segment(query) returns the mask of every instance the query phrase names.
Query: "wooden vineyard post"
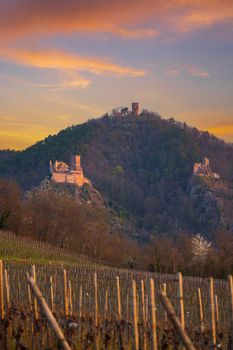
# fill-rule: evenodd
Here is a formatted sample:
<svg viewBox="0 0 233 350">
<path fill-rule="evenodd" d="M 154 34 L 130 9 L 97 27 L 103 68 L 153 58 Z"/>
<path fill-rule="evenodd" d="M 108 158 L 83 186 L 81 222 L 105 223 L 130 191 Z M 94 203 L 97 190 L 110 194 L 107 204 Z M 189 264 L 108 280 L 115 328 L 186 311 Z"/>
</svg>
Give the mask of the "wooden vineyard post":
<svg viewBox="0 0 233 350">
<path fill-rule="evenodd" d="M 152 278 L 150 278 L 150 295 L 151 313 L 152 331 L 153 346 L 153 350 L 157 350 L 158 346 L 157 341 L 157 329 L 156 314 L 155 297 L 155 292 L 154 279 Z"/>
<path fill-rule="evenodd" d="M 142 309 L 142 315 L 143 323 L 144 325 L 146 321 L 145 312 L 145 291 L 144 282 L 145 281 L 141 280 L 141 293 Z"/>
<path fill-rule="evenodd" d="M 231 323 L 233 327 L 233 280 L 232 275 L 229 275 L 228 278 L 230 290 L 231 304 Z"/>
<path fill-rule="evenodd" d="M 146 332 L 146 320 L 145 303 L 145 289 L 144 282 L 145 281 L 141 280 L 141 294 L 142 308 L 142 312 L 143 328 L 143 349 L 145 350 L 147 349 Z"/>
<path fill-rule="evenodd" d="M 198 295 L 199 307 L 200 323 L 201 332 L 204 332 L 204 323 L 203 308 L 202 301 L 201 290 L 202 289 L 198 288 Z"/>
<path fill-rule="evenodd" d="M 65 350 L 71 350 L 71 349 L 65 338 L 63 333 L 60 328 L 57 322 L 48 306 L 39 289 L 35 281 L 32 277 L 28 277 L 28 282 L 36 299 L 37 299 L 41 309 L 45 316 L 49 324 L 59 341 L 59 345 Z"/>
<path fill-rule="evenodd" d="M 231 316 L 230 321 L 231 319 L 231 325 L 230 330 L 231 338 L 233 335 L 233 279 L 232 275 L 228 275 L 228 280 L 230 289 L 230 293 L 231 309 Z"/>
<path fill-rule="evenodd" d="M 20 304 L 21 300 L 21 285 L 19 281 L 18 283 L 18 301 Z"/>
<path fill-rule="evenodd" d="M 211 319 L 212 337 L 212 342 L 213 348 L 216 348 L 216 331 L 215 316 L 214 293 L 214 281 L 212 277 L 210 277 L 210 299 L 211 315 Z"/>
<path fill-rule="evenodd" d="M 99 350 L 99 343 L 98 328 L 97 330 L 98 324 L 98 288 L 97 277 L 97 273 L 94 273 L 94 298 L 95 308 L 94 312 L 95 328 L 96 326 L 95 333 L 95 349 L 98 350 Z"/>
<path fill-rule="evenodd" d="M 138 319 L 139 321 L 140 309 L 140 298 L 138 292 L 137 295 L 137 311 Z"/>
<path fill-rule="evenodd" d="M 79 291 L 79 316 L 81 319 L 82 315 L 82 286 L 80 286 Z"/>
<path fill-rule="evenodd" d="M 135 280 L 132 280 L 133 298 L 133 310 L 134 328 L 135 348 L 134 346 L 135 350 L 139 350 L 139 340 L 138 325 L 138 321 L 137 304 L 137 297 L 136 284 Z"/>
<path fill-rule="evenodd" d="M 30 312 L 32 312 L 33 311 L 32 304 L 31 290 L 29 284 L 27 286 L 28 294 L 29 308 Z M 27 278 L 29 278 L 29 273 L 27 273 Z"/>
<path fill-rule="evenodd" d="M 3 262 L 4 261 L 0 260 L 0 314 L 1 320 L 3 320 L 5 315 L 4 306 L 4 296 L 3 279 Z"/>
<path fill-rule="evenodd" d="M 34 298 L 34 315 L 36 320 L 38 320 L 39 317 L 38 312 L 38 307 L 37 300 L 38 299 Z M 36 272 L 35 265 L 32 265 L 32 277 L 35 283 L 36 283 Z"/>
<path fill-rule="evenodd" d="M 94 294 L 95 310 L 95 325 L 97 328 L 98 324 L 98 290 L 97 279 L 97 275 L 95 272 L 94 277 Z"/>
<path fill-rule="evenodd" d="M 148 310 L 149 306 L 148 308 L 149 302 L 149 298 L 148 294 L 146 294 L 145 303 L 145 318 L 147 323 L 148 321 Z"/>
<path fill-rule="evenodd" d="M 126 321 L 129 321 L 129 291 L 127 291 L 126 300 Z"/>
<path fill-rule="evenodd" d="M 63 295 L 64 301 L 64 314 L 67 319 L 69 314 L 68 305 L 68 300 L 67 285 L 67 276 L 66 269 L 64 269 L 63 271 L 63 275 L 64 291 L 64 297 Z"/>
<path fill-rule="evenodd" d="M 179 319 L 176 315 L 173 307 L 169 299 L 163 291 L 160 292 L 160 297 L 162 304 L 166 311 L 168 316 L 176 331 L 181 341 L 187 350 L 195 350 L 195 348 L 191 340 L 183 328 L 181 323 Z"/>
<path fill-rule="evenodd" d="M 104 315 L 104 319 L 106 320 L 107 319 L 108 309 L 108 287 L 105 292 L 105 300 Z"/>
<path fill-rule="evenodd" d="M 219 312 L 218 301 L 218 297 L 216 293 L 214 297 L 215 299 L 215 305 L 216 319 L 216 324 L 218 327 L 219 321 Z"/>
<path fill-rule="evenodd" d="M 122 317 L 121 306 L 121 302 L 120 287 L 120 283 L 118 275 L 116 278 L 117 286 L 117 297 L 118 313 L 118 318 L 120 321 Z"/>
<path fill-rule="evenodd" d="M 68 285 L 69 291 L 68 296 L 69 294 L 69 301 L 70 311 L 70 315 L 74 314 L 73 313 L 73 307 L 72 292 L 72 288 L 71 281 L 69 281 Z"/>
<path fill-rule="evenodd" d="M 167 294 L 167 288 L 166 283 L 163 283 L 163 291 L 166 296 Z M 165 323 L 166 328 L 167 326 L 167 313 L 165 309 L 164 315 Z"/>
<path fill-rule="evenodd" d="M 52 314 L 54 311 L 54 293 L 53 282 L 53 278 L 54 277 L 50 276 L 50 302 Z"/>
<path fill-rule="evenodd" d="M 5 283 L 6 293 L 7 309 L 9 310 L 11 305 L 10 300 L 10 289 L 8 277 L 8 273 L 6 269 L 4 270 L 5 278 Z"/>
<path fill-rule="evenodd" d="M 184 306 L 183 289 L 183 280 L 182 273 L 180 272 L 178 272 L 178 294 L 180 306 L 180 320 L 183 330 L 185 329 L 185 323 L 184 310 Z"/>
</svg>

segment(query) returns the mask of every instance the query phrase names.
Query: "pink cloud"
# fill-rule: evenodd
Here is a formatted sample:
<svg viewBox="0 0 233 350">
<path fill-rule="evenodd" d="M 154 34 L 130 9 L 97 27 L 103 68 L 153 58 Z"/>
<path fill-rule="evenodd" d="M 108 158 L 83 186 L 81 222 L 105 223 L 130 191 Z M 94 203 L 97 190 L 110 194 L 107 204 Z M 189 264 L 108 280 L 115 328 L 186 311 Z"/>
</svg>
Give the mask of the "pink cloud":
<svg viewBox="0 0 233 350">
<path fill-rule="evenodd" d="M 200 70 L 199 68 L 195 67 L 189 67 L 185 68 L 185 71 L 190 74 L 194 76 L 200 77 L 203 78 L 208 78 L 212 75 L 210 73 L 204 70 Z"/>
<path fill-rule="evenodd" d="M 188 67 L 178 68 L 180 69 L 174 68 L 168 69 L 165 74 L 171 77 L 179 77 L 183 72 L 190 74 L 188 75 L 204 78 L 208 78 L 212 75 L 210 73 L 205 70 L 203 70 L 197 67 L 191 66 L 186 66 Z"/>
<path fill-rule="evenodd" d="M 85 31 L 106 32 L 130 39 L 135 39 L 147 37 L 151 38 L 156 37 L 160 26 L 168 31 L 177 32 L 190 32 L 207 27 L 221 21 L 230 21 L 233 17 L 233 4 L 232 0 L 195 0 L 170 0 L 166 1 L 160 0 L 120 0 L 116 1 L 102 0 L 95 0 L 91 1 L 83 0 L 19 0 L 0 0 L 0 37 L 7 40 L 22 36 L 34 34 L 49 35 L 56 33 L 63 33 L 79 31 Z M 142 26 L 148 21 L 154 23 L 154 27 L 147 29 Z"/>
</svg>

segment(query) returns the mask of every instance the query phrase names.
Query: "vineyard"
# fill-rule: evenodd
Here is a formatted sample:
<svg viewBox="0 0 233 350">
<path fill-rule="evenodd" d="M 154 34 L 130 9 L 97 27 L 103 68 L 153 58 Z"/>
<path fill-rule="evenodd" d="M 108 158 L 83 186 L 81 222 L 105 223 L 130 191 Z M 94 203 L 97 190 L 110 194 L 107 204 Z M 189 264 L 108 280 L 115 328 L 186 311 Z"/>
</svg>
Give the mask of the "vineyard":
<svg viewBox="0 0 233 350">
<path fill-rule="evenodd" d="M 170 320 L 170 315 L 162 305 L 160 291 L 169 298 L 180 321 L 181 326 L 190 338 L 195 349 L 232 349 L 232 304 L 233 300 L 232 277 L 228 281 L 188 277 L 184 277 L 180 274 L 170 275 L 108 268 L 94 263 L 74 265 L 51 264 L 39 263 L 32 266 L 29 262 L 1 261 L 0 267 L 0 300 L 1 322 L 0 349 L 61 349 L 62 345 L 57 339 L 44 316 L 28 282 L 28 275 L 32 276 L 59 325 L 71 349 L 184 349 L 181 341 Z"/>
<path fill-rule="evenodd" d="M 25 237 L 21 237 L 9 232 L 4 231 L 0 231 L 0 257 L 5 260 L 12 261 L 21 261 L 34 263 L 49 264 L 58 263 L 62 264 L 71 265 L 90 264 L 90 258 L 74 254 L 68 250 L 59 248 L 43 242 L 35 240 Z"/>
</svg>

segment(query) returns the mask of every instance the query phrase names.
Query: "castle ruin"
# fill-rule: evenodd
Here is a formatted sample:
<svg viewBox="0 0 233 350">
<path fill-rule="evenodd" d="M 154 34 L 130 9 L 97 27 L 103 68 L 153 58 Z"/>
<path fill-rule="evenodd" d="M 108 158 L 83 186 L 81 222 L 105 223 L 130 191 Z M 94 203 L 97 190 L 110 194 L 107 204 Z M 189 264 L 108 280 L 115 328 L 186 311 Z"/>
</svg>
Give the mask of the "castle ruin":
<svg viewBox="0 0 233 350">
<path fill-rule="evenodd" d="M 51 179 L 55 182 L 60 183 L 67 183 L 74 184 L 81 187 L 85 184 L 90 184 L 90 181 L 86 178 L 84 176 L 83 171 L 81 165 L 81 159 L 80 155 L 75 155 L 71 156 L 71 162 L 69 166 L 65 163 L 56 160 L 53 165 L 51 159 L 50 162 L 50 171 L 52 175 Z"/>
<path fill-rule="evenodd" d="M 216 179 L 220 179 L 220 178 L 219 174 L 213 172 L 210 166 L 210 162 L 208 158 L 204 157 L 206 158 L 203 158 L 202 162 L 198 163 L 195 163 L 193 169 L 193 175 L 200 176 L 212 177 L 212 178 Z"/>
<path fill-rule="evenodd" d="M 129 107 L 122 107 L 114 108 L 111 113 L 110 116 L 115 117 L 135 116 L 137 116 L 137 118 L 140 114 L 140 106 L 138 102 L 133 102 L 131 111 L 127 108 Z"/>
</svg>

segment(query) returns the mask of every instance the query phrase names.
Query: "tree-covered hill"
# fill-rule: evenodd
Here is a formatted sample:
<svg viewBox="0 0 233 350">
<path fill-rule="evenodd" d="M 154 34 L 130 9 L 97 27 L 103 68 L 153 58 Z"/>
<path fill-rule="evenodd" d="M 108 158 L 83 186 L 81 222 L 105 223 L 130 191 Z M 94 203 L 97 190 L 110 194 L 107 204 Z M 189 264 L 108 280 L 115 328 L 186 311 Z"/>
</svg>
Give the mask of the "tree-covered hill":
<svg viewBox="0 0 233 350">
<path fill-rule="evenodd" d="M 213 205 L 216 210 L 200 205 L 194 195 L 196 183 L 191 180 L 192 176 L 193 164 L 205 156 L 209 158 L 212 169 L 219 174 L 226 187 L 230 186 L 233 181 L 233 146 L 222 141 L 206 132 L 201 132 L 182 123 L 177 123 L 174 119 L 164 120 L 155 114 L 145 111 L 138 117 L 130 117 L 114 118 L 106 116 L 63 130 L 54 136 L 50 136 L 21 152 L 0 151 L 0 171 L 1 177 L 9 177 L 15 179 L 25 191 L 40 183 L 42 179 L 49 175 L 49 160 L 58 160 L 69 162 L 71 154 L 80 153 L 85 174 L 109 203 L 119 212 L 122 217 L 129 217 L 134 220 L 137 226 L 154 234 L 166 232 L 171 233 L 182 230 L 190 232 L 198 232 L 204 227 L 205 233 L 209 234 L 222 227 L 231 229 L 231 223 L 221 220 L 222 211 L 224 211 L 224 197 L 220 205 L 218 200 L 207 201 L 206 206 Z M 228 204 L 228 212 L 227 217 L 233 217 L 233 209 L 232 214 Z M 208 191 L 208 186 L 203 182 L 203 191 Z M 227 204 L 232 203 L 233 199 L 228 195 Z M 216 220 L 216 212 L 220 219 Z M 202 220 L 197 219 L 202 215 Z"/>
</svg>

